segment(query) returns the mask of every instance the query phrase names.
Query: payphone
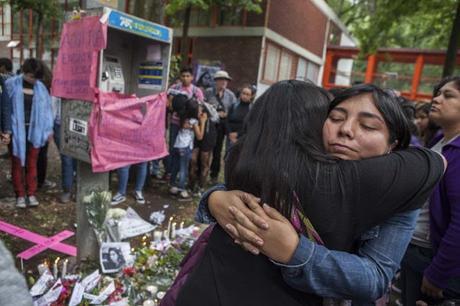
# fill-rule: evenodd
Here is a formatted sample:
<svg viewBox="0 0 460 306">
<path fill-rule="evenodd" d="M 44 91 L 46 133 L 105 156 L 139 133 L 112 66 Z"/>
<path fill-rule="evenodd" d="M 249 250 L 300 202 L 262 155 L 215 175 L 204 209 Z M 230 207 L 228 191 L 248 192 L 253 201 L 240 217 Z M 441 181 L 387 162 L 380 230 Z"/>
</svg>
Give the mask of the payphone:
<svg viewBox="0 0 460 306">
<path fill-rule="evenodd" d="M 102 91 L 110 92 L 125 93 L 125 83 L 124 76 L 121 64 L 119 58 L 106 55 L 104 57 L 104 61 L 102 67 L 101 77 L 99 87 Z"/>
</svg>

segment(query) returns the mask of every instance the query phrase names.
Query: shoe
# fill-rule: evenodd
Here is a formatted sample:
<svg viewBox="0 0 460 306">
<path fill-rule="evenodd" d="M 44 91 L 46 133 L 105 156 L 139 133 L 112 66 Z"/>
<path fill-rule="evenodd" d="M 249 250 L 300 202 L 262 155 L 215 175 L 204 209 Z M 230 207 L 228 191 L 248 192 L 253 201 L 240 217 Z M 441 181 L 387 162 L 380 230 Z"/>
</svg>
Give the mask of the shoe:
<svg viewBox="0 0 460 306">
<path fill-rule="evenodd" d="M 111 205 L 117 205 L 121 203 L 126 201 L 126 197 L 123 195 L 119 193 L 118 193 L 112 198 Z"/>
<path fill-rule="evenodd" d="M 192 199 L 189 193 L 185 190 L 184 190 L 179 193 L 179 201 L 188 201 Z"/>
<path fill-rule="evenodd" d="M 60 197 L 60 202 L 64 204 L 65 204 L 71 201 L 71 193 L 69 192 L 63 192 Z"/>
<path fill-rule="evenodd" d="M 45 188 L 50 189 L 56 187 L 56 183 L 52 181 L 45 179 L 45 180 L 41 186 L 41 188 Z"/>
<path fill-rule="evenodd" d="M 16 200 L 16 207 L 19 208 L 26 208 L 26 206 L 27 208 L 26 201 L 25 197 L 17 197 Z"/>
<path fill-rule="evenodd" d="M 134 192 L 134 196 L 135 198 L 137 203 L 140 204 L 145 204 L 145 200 L 141 191 L 136 191 Z"/>
<path fill-rule="evenodd" d="M 169 193 L 173 195 L 177 195 L 179 194 L 181 190 L 177 187 L 174 186 L 170 188 Z"/>
<path fill-rule="evenodd" d="M 35 196 L 32 195 L 28 197 L 29 206 L 34 207 L 35 207 L 39 205 L 39 202 Z"/>
</svg>

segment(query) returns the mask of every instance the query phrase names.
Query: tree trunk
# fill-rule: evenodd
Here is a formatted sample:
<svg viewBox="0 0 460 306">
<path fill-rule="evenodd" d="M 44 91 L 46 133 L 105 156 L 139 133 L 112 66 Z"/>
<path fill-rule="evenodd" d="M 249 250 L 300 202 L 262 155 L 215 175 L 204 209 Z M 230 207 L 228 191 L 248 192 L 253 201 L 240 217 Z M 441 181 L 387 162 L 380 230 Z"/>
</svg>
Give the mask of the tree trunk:
<svg viewBox="0 0 460 306">
<path fill-rule="evenodd" d="M 41 35 L 43 31 L 43 14 L 39 13 L 37 15 L 37 24 L 35 36 L 35 54 L 36 58 L 41 59 L 42 57 Z"/>
<path fill-rule="evenodd" d="M 165 1 L 163 0 L 152 0 L 150 4 L 148 18 L 152 21 L 156 23 L 163 24 L 165 11 L 164 12 L 165 5 Z"/>
<path fill-rule="evenodd" d="M 453 75 L 455 69 L 457 53 L 460 41 L 460 0 L 457 0 L 457 6 L 456 15 L 453 23 L 447 51 L 443 71 L 443 77 L 449 76 Z"/>
<path fill-rule="evenodd" d="M 188 54 L 189 50 L 188 37 L 188 33 L 190 24 L 190 20 L 191 10 L 192 8 L 190 4 L 185 10 L 184 15 L 183 27 L 181 43 L 181 64 L 183 65 L 187 65 L 188 63 Z"/>
</svg>

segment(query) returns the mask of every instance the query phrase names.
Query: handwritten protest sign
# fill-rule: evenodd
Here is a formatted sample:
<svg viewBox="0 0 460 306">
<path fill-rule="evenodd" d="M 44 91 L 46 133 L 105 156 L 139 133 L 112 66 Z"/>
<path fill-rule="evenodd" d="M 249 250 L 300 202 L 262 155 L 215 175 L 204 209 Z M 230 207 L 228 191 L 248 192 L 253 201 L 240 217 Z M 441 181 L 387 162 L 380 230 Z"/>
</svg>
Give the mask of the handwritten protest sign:
<svg viewBox="0 0 460 306">
<path fill-rule="evenodd" d="M 9 234 L 20 238 L 26 240 L 30 241 L 37 244 L 37 245 L 19 254 L 16 256 L 25 260 L 29 259 L 35 255 L 49 248 L 62 253 L 72 256 L 76 256 L 77 252 L 76 248 L 73 246 L 61 243 L 60 241 L 64 240 L 69 237 L 74 235 L 74 233 L 70 231 L 64 231 L 54 236 L 49 238 L 27 230 L 2 221 L 0 221 L 0 230 Z"/>
<path fill-rule="evenodd" d="M 89 125 L 89 135 L 91 143 L 91 159 L 93 172 L 104 172 L 120 168 L 129 165 L 161 158 L 168 154 L 165 141 L 165 128 L 166 104 L 167 98 L 165 93 L 138 98 L 114 93 L 99 92 L 99 104 L 94 104 Z"/>
<path fill-rule="evenodd" d="M 95 102 L 95 96 L 96 80 L 98 68 L 98 51 L 106 47 L 107 39 L 107 25 L 101 23 L 98 16 L 84 17 L 80 20 L 71 21 L 64 24 L 60 42 L 60 47 L 56 65 L 54 71 L 52 86 L 52 95 L 57 97 L 89 101 Z"/>
</svg>

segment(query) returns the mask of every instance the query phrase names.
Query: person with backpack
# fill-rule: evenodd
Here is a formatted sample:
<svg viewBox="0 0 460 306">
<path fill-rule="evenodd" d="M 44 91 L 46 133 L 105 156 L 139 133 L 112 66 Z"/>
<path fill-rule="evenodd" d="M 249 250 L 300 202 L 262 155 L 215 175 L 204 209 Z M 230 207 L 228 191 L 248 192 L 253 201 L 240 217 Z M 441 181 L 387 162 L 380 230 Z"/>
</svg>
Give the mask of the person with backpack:
<svg viewBox="0 0 460 306">
<path fill-rule="evenodd" d="M 180 74 L 180 82 L 170 87 L 168 91 L 168 106 L 171 113 L 169 120 L 169 148 L 170 156 L 167 157 L 165 165 L 166 165 L 165 174 L 164 179 L 169 180 L 173 167 L 171 153 L 173 150 L 175 141 L 178 133 L 180 129 L 180 119 L 177 110 L 174 106 L 173 100 L 175 96 L 181 95 L 185 95 L 189 99 L 194 98 L 199 101 L 204 101 L 204 97 L 203 93 L 200 88 L 192 84 L 193 78 L 193 71 L 191 67 L 186 67 L 181 69 Z"/>
<path fill-rule="evenodd" d="M 212 180 L 216 182 L 218 178 L 221 166 L 221 156 L 224 140 L 227 133 L 226 128 L 228 123 L 226 123 L 229 110 L 232 106 L 238 102 L 233 92 L 227 88 L 228 84 L 232 79 L 226 71 L 221 70 L 216 72 L 214 76 L 215 86 L 208 89 L 205 91 L 206 101 L 215 107 L 219 114 L 220 119 L 218 124 L 216 125 L 217 133 L 216 144 L 213 151 L 213 158 L 211 166 L 211 171 L 210 175 Z"/>
</svg>

